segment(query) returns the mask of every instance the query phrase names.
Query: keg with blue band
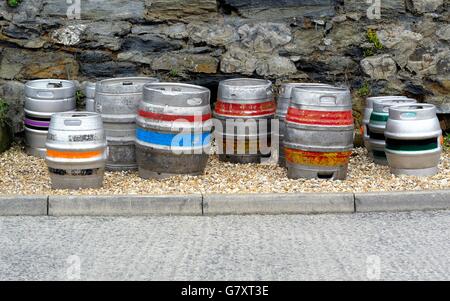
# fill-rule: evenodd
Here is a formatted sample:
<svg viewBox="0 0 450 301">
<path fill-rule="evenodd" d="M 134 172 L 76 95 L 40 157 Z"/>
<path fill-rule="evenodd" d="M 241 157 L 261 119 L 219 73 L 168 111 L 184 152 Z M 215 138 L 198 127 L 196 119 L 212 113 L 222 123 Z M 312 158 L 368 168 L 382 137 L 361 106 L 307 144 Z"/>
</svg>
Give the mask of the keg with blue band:
<svg viewBox="0 0 450 301">
<path fill-rule="evenodd" d="M 136 139 L 146 143 L 157 145 L 175 147 L 197 147 L 208 146 L 211 141 L 211 132 L 195 133 L 180 134 L 169 133 L 165 133 L 149 131 L 141 128 L 137 128 L 136 133 Z"/>
</svg>

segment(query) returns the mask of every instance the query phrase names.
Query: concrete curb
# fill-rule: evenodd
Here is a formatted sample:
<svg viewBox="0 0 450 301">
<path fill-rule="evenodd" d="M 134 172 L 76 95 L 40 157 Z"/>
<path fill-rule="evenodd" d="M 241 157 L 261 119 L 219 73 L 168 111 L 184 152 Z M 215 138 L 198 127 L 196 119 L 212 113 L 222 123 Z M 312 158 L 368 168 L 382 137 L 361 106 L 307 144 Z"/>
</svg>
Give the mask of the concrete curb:
<svg viewBox="0 0 450 301">
<path fill-rule="evenodd" d="M 194 195 L 167 195 L 143 196 L 139 195 L 121 196 L 49 196 L 49 208 L 48 215 L 53 216 L 138 216 L 161 215 L 202 215 L 202 194 Z"/>
<path fill-rule="evenodd" d="M 309 193 L 307 194 L 233 194 L 221 195 L 217 194 L 211 195 L 204 195 L 203 208 L 205 215 L 222 215 L 245 214 L 304 214 L 308 213 L 312 214 L 317 213 L 354 213 L 354 199 L 353 194 L 349 193 L 345 194 L 313 194 Z"/>
<path fill-rule="evenodd" d="M 355 204 L 356 212 L 399 211 L 408 211 L 439 210 L 450 209 L 450 190 L 438 190 L 434 191 L 416 191 L 394 192 L 366 193 L 355 193 Z"/>
<path fill-rule="evenodd" d="M 48 196 L 0 196 L 0 216 L 15 216 L 19 215 L 28 216 L 34 216 L 47 215 Z"/>
<path fill-rule="evenodd" d="M 167 195 L 156 195 L 80 196 L 0 196 L 0 216 L 15 216 L 19 215 L 42 216 L 131 216 L 204 215 L 233 215 L 256 214 L 308 214 L 331 213 L 380 212 L 439 210 L 450 209 L 450 190 L 437 190 L 435 191 L 415 191 L 393 192 L 325 194 L 305 193 L 279 194 L 217 194 Z"/>
</svg>

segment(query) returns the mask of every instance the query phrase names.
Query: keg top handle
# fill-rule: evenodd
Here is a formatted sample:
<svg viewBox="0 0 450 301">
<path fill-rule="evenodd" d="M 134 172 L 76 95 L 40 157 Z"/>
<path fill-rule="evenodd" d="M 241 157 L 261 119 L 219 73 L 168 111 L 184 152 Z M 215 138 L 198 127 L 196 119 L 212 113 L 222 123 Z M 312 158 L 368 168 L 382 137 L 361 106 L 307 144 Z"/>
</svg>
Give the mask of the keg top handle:
<svg viewBox="0 0 450 301">
<path fill-rule="evenodd" d="M 403 104 L 391 106 L 389 109 L 389 116 L 391 119 L 402 120 L 414 120 L 423 119 L 436 118 L 436 106 L 431 104 L 417 103 L 416 104 L 412 103 L 413 104 Z"/>
<path fill-rule="evenodd" d="M 388 113 L 390 107 L 398 105 L 404 105 L 413 104 L 417 103 L 417 100 L 410 98 L 405 97 L 407 98 L 383 98 L 374 100 L 373 104 L 373 108 L 375 112 L 384 113 Z"/>
<path fill-rule="evenodd" d="M 42 99 L 63 98 L 69 98 L 74 97 L 75 93 L 75 86 L 74 82 L 69 80 L 51 79 L 42 79 L 40 80 L 33 80 L 26 82 L 25 87 L 25 95 L 29 97 Z"/>
<path fill-rule="evenodd" d="M 396 95 L 388 95 L 384 96 L 375 96 L 367 97 L 366 102 L 366 107 L 373 108 L 373 105 L 375 101 L 379 100 L 390 99 L 394 100 L 395 99 L 409 99 L 409 97 L 408 96 Z"/>
<path fill-rule="evenodd" d="M 218 97 L 222 99 L 230 99 L 243 98 L 247 100 L 251 100 L 252 99 L 256 100 L 268 98 L 268 97 L 272 98 L 274 94 L 271 80 L 252 78 L 234 78 L 232 79 L 222 80 L 219 84 Z M 245 96 L 241 95 L 244 94 Z"/>
</svg>

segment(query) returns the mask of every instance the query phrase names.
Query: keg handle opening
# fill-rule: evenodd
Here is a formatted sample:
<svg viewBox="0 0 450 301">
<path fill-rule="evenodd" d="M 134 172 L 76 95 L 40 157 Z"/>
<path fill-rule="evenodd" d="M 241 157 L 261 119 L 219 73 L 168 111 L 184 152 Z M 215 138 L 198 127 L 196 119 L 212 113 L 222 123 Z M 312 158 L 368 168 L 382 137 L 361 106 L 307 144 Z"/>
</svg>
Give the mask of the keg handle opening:
<svg viewBox="0 0 450 301">
<path fill-rule="evenodd" d="M 82 121 L 78 119 L 68 119 L 64 121 L 64 125 L 67 126 L 80 126 L 82 123 Z"/>
<path fill-rule="evenodd" d="M 123 82 L 122 85 L 125 86 L 132 86 L 133 84 L 133 82 Z"/>
<path fill-rule="evenodd" d="M 332 96 L 326 95 L 328 96 L 321 96 L 319 101 L 321 102 L 319 103 L 326 103 L 335 104 L 337 103 L 337 99 L 336 96 Z"/>
<path fill-rule="evenodd" d="M 331 179 L 333 177 L 334 173 L 335 172 L 319 172 L 317 175 L 319 179 Z"/>
</svg>

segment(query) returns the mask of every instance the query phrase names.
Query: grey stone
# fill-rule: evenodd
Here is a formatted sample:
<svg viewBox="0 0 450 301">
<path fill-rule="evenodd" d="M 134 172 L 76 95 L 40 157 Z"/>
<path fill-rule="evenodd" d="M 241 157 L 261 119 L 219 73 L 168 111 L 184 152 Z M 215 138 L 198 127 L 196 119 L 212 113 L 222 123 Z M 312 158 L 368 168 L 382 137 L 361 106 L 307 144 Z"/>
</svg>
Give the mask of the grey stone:
<svg viewBox="0 0 450 301">
<path fill-rule="evenodd" d="M 446 190 L 442 191 L 422 191 L 400 192 L 372 193 L 355 193 L 355 204 L 357 212 L 388 211 L 402 211 L 425 210 L 433 210 L 450 209 L 450 190 Z"/>
<path fill-rule="evenodd" d="M 443 5 L 444 1 L 445 0 L 410 0 L 409 4 L 411 4 L 410 10 L 414 12 L 421 13 L 435 12 L 439 7 Z"/>
<path fill-rule="evenodd" d="M 187 27 L 189 38 L 195 43 L 205 42 L 210 45 L 217 46 L 226 46 L 230 44 L 239 40 L 239 36 L 236 30 L 233 26 L 227 24 L 211 23 L 190 23 Z"/>
<path fill-rule="evenodd" d="M 300 55 L 308 55 L 312 53 L 317 50 L 322 41 L 324 35 L 322 31 L 311 29 L 307 30 L 303 29 L 293 31 L 293 40 L 288 44 L 283 47 L 289 54 Z"/>
<path fill-rule="evenodd" d="M 184 21 L 182 22 L 190 21 L 207 20 L 217 16 L 217 4 L 216 0 L 145 0 L 146 14 L 146 19 L 152 21 Z"/>
<path fill-rule="evenodd" d="M 131 23 L 124 21 L 116 21 L 114 22 L 94 22 L 86 24 L 86 34 L 94 36 L 98 35 L 109 36 L 123 36 L 131 32 Z"/>
<path fill-rule="evenodd" d="M 24 97 L 24 84 L 20 82 L 16 81 L 9 81 L 0 80 L 0 96 L 8 105 L 8 117 L 11 121 L 11 124 L 14 135 L 15 134 L 23 131 L 23 121 L 24 113 L 23 109 Z"/>
<path fill-rule="evenodd" d="M 381 55 L 369 57 L 362 60 L 360 64 L 365 74 L 369 76 L 373 79 L 378 79 L 376 80 L 385 79 L 389 79 L 395 76 L 397 71 L 397 67 L 395 62 L 390 55 L 385 54 Z"/>
<path fill-rule="evenodd" d="M 290 28 L 284 24 L 278 23 L 273 23 L 265 22 L 263 23 L 249 24 L 245 24 L 239 27 L 238 32 L 240 36 L 242 45 L 256 53 L 269 53 L 274 51 L 277 47 L 282 46 L 288 44 L 292 40 L 292 36 Z"/>
<path fill-rule="evenodd" d="M 142 195 L 114 196 L 49 196 L 49 216 L 137 216 L 160 215 L 202 215 L 202 195 L 192 195 L 174 195 L 146 196 Z"/>
<path fill-rule="evenodd" d="M 85 35 L 87 36 L 83 36 L 83 40 L 80 44 L 80 46 L 87 48 L 98 49 L 107 49 L 111 50 L 116 51 L 120 50 L 123 40 L 119 37 L 111 36 L 93 35 L 95 36 L 89 35 Z"/>
<path fill-rule="evenodd" d="M 343 212 L 348 213 L 354 212 L 354 199 L 352 194 L 314 194 L 300 193 L 298 194 L 242 194 L 204 195 L 203 208 L 205 215 L 248 214 L 293 214 Z"/>
<path fill-rule="evenodd" d="M 277 56 L 269 56 L 258 60 L 256 71 L 257 74 L 263 76 L 277 76 L 281 77 L 291 75 L 295 73 L 297 69 L 294 63 L 289 59 L 285 57 Z"/>
<path fill-rule="evenodd" d="M 253 74 L 256 69 L 258 61 L 252 53 L 235 46 L 229 48 L 227 52 L 222 56 L 220 67 L 222 72 L 227 73 L 239 73 L 249 75 Z"/>
<path fill-rule="evenodd" d="M 144 35 L 148 34 L 159 35 L 163 35 L 173 39 L 183 39 L 188 37 L 188 33 L 186 24 L 180 23 L 170 25 L 163 24 L 155 25 L 134 25 L 131 32 L 135 35 Z"/>
<path fill-rule="evenodd" d="M 166 37 L 160 35 L 148 34 L 144 34 L 137 36 L 129 36 L 122 41 L 122 45 L 121 49 L 125 51 L 135 51 L 143 53 L 164 52 L 177 50 L 181 49 L 184 45 L 181 41 L 175 40 L 176 41 L 171 40 Z"/>
<path fill-rule="evenodd" d="M 25 216 L 36 216 L 47 215 L 47 196 L 0 196 L 0 216 L 18 216 L 16 215 Z"/>
<path fill-rule="evenodd" d="M 134 76 L 138 73 L 138 69 L 136 65 L 130 62 L 125 62 L 105 61 L 107 62 L 102 62 L 80 63 L 80 73 L 89 78 L 97 77 L 100 78 L 123 77 L 130 76 Z"/>
<path fill-rule="evenodd" d="M 178 53 L 171 53 L 169 52 L 156 57 L 155 57 L 153 61 L 151 66 L 153 70 L 164 70 L 169 71 L 173 70 L 182 71 L 188 71 L 198 73 L 216 73 L 218 69 L 218 60 L 207 54 L 200 54 Z"/>
<path fill-rule="evenodd" d="M 446 24 L 448 25 L 442 25 L 438 31 L 437 30 L 436 34 L 440 39 L 447 41 L 450 41 L 450 24 Z"/>
<path fill-rule="evenodd" d="M 0 1 L 0 16 L 7 20 L 11 21 L 17 24 L 35 21 L 38 14 L 42 7 L 43 1 L 41 0 L 23 0 L 19 8 L 11 8 L 7 5 L 6 1 Z"/>
<path fill-rule="evenodd" d="M 86 30 L 87 26 L 84 24 L 80 24 L 78 25 L 70 25 L 60 28 L 56 30 L 51 34 L 51 39 L 52 37 L 53 41 L 59 44 L 62 44 L 66 46 L 72 46 L 77 44 L 81 41 L 81 37 L 82 33 Z"/>
</svg>

